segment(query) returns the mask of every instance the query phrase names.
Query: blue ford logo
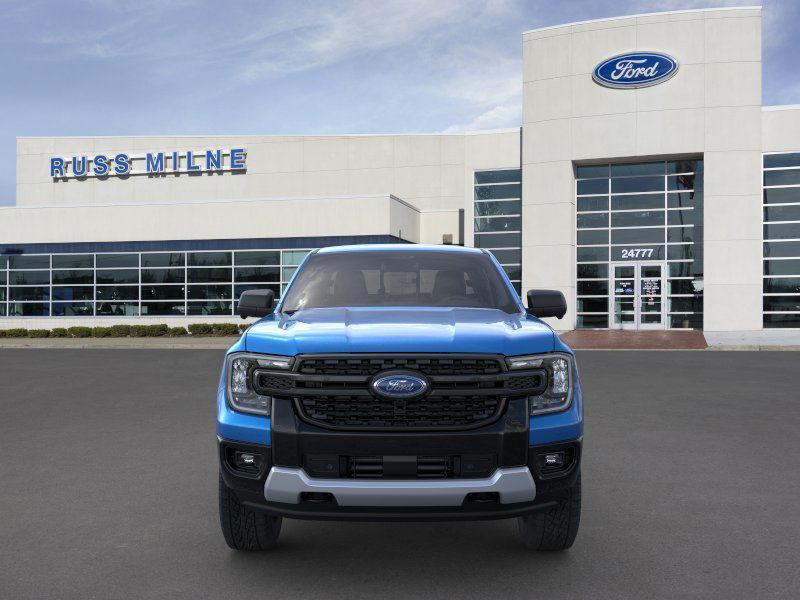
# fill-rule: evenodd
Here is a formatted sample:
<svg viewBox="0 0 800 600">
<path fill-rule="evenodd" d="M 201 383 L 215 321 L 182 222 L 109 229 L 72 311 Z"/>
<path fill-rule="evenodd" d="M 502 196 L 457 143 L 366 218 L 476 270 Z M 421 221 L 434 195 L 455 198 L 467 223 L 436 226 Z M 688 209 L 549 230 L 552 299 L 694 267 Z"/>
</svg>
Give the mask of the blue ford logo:
<svg viewBox="0 0 800 600">
<path fill-rule="evenodd" d="M 413 398 L 423 394 L 428 390 L 429 385 L 427 380 L 415 375 L 399 373 L 380 376 L 373 380 L 371 384 L 371 389 L 375 395 L 387 398 L 398 399 Z"/>
<path fill-rule="evenodd" d="M 673 58 L 665 54 L 652 52 L 637 52 L 623 54 L 612 57 L 601 63 L 594 69 L 593 76 L 594 81 L 603 86 L 613 88 L 639 88 L 655 85 L 664 81 L 675 75 L 678 69 L 678 62 Z"/>
</svg>

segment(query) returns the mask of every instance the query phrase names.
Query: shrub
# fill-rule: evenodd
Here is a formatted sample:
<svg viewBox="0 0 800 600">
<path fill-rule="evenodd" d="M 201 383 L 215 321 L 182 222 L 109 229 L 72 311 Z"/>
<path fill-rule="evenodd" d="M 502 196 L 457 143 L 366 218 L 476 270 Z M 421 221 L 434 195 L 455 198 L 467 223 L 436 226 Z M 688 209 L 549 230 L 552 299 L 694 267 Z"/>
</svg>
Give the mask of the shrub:
<svg viewBox="0 0 800 600">
<path fill-rule="evenodd" d="M 213 334 L 213 327 L 211 324 L 201 323 L 196 323 L 188 325 L 188 330 L 191 335 L 209 335 Z"/>
<path fill-rule="evenodd" d="M 27 337 L 28 334 L 28 330 L 24 328 L 13 328 L 5 330 L 5 336 L 14 338 L 23 337 Z"/>
<path fill-rule="evenodd" d="M 50 337 L 50 331 L 45 329 L 40 329 L 36 330 L 28 330 L 28 337 L 33 338 L 45 338 Z"/>
<path fill-rule="evenodd" d="M 116 337 L 127 337 L 131 335 L 131 326 L 129 325 L 117 324 L 110 327 L 111 332 L 111 336 Z"/>
<path fill-rule="evenodd" d="M 172 337 L 189 335 L 185 327 L 170 327 L 168 331 L 167 335 Z"/>
<path fill-rule="evenodd" d="M 231 323 L 219 323 L 215 324 L 212 324 L 212 333 L 215 335 L 237 335 L 239 332 L 238 325 Z"/>
<path fill-rule="evenodd" d="M 158 337 L 167 335 L 169 331 L 169 327 L 165 324 L 159 324 L 155 325 L 147 325 L 147 337 Z"/>
<path fill-rule="evenodd" d="M 84 338 L 91 337 L 92 333 L 92 328 L 83 326 L 75 326 L 67 329 L 68 334 L 72 337 L 77 338 Z"/>
<path fill-rule="evenodd" d="M 132 337 L 147 337 L 147 325 L 131 325 L 129 335 Z"/>
<path fill-rule="evenodd" d="M 239 324 L 238 327 L 239 332 L 242 333 L 246 331 L 249 327 L 251 325 L 247 324 Z"/>
<path fill-rule="evenodd" d="M 2 338 L 6 337 L 6 330 L 4 330 L 0 329 L 0 338 Z"/>
<path fill-rule="evenodd" d="M 112 327 L 94 327 L 92 330 L 92 337 L 101 338 L 112 337 Z"/>
<path fill-rule="evenodd" d="M 57 337 L 62 338 L 69 337 L 69 334 L 66 328 L 55 328 L 50 331 L 50 337 Z"/>
</svg>

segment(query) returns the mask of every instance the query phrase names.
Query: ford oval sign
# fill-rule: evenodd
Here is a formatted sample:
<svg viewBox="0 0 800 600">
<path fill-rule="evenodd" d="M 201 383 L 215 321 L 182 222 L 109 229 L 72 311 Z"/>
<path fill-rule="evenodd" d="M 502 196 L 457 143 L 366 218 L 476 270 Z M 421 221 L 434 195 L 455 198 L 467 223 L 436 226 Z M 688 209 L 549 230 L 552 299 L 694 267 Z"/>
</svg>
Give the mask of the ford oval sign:
<svg viewBox="0 0 800 600">
<path fill-rule="evenodd" d="M 618 55 L 608 59 L 600 64 L 594 69 L 593 76 L 594 81 L 603 86 L 613 88 L 638 88 L 650 86 L 663 82 L 675 75 L 678 69 L 678 62 L 673 58 L 665 54 L 652 52 L 636 52 Z"/>
<path fill-rule="evenodd" d="M 395 373 L 380 376 L 373 380 L 370 387 L 375 395 L 386 398 L 395 399 L 404 399 L 417 397 L 425 393 L 429 387 L 428 381 L 419 376 L 403 373 Z"/>
</svg>

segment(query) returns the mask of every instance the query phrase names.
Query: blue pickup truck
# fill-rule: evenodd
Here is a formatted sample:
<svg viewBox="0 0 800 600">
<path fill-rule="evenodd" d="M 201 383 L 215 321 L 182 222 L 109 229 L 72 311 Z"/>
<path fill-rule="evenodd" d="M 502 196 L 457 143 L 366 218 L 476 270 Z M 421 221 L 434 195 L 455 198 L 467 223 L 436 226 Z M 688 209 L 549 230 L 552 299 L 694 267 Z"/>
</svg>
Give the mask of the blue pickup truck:
<svg viewBox="0 0 800 600">
<path fill-rule="evenodd" d="M 530 290 L 527 309 L 492 254 L 479 248 L 409 245 L 341 246 L 309 253 L 276 307 L 273 290 L 248 290 L 239 297 L 238 314 L 259 318 L 227 352 L 217 394 L 217 430 L 220 465 L 219 504 L 221 527 L 227 544 L 235 550 L 262 550 L 276 545 L 283 518 L 354 520 L 455 520 L 517 518 L 523 545 L 536 550 L 565 550 L 573 544 L 579 526 L 581 499 L 580 463 L 583 429 L 582 394 L 573 353 L 540 317 L 563 317 L 567 309 L 563 294 L 552 290 Z"/>
</svg>

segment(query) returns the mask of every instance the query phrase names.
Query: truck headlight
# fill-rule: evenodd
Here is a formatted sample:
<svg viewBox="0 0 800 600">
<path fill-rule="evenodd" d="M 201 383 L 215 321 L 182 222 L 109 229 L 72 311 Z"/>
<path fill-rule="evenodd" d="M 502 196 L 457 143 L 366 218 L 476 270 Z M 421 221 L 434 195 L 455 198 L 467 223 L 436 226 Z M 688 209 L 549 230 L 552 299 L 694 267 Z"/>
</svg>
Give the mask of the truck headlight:
<svg viewBox="0 0 800 600">
<path fill-rule="evenodd" d="M 574 359 L 570 354 L 558 354 L 536 355 L 510 357 L 506 359 L 510 370 L 521 369 L 543 368 L 547 371 L 548 379 L 548 387 L 542 395 L 529 397 L 529 411 L 533 415 L 566 410 L 570 405 L 572 398 L 574 383 Z"/>
<path fill-rule="evenodd" d="M 275 356 L 241 353 L 231 353 L 226 360 L 226 370 L 228 401 L 233 409 L 242 412 L 261 415 L 269 415 L 271 410 L 272 398 L 268 396 L 263 396 L 256 393 L 253 388 L 252 381 L 253 370 L 258 367 L 272 369 L 291 369 L 293 361 L 292 357 Z"/>
</svg>

